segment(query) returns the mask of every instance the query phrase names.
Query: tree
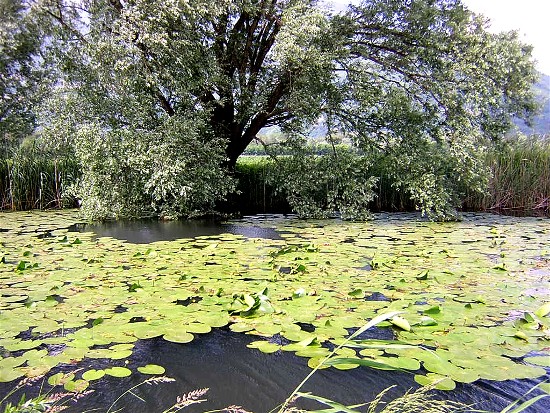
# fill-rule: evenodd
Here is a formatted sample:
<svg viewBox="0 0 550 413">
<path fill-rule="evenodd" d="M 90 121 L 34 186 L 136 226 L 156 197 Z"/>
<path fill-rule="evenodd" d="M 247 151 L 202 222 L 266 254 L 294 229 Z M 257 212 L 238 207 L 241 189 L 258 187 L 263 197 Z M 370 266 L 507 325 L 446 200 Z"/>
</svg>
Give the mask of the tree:
<svg viewBox="0 0 550 413">
<path fill-rule="evenodd" d="M 35 112 L 36 106 L 45 92 L 44 81 L 47 66 L 43 60 L 41 50 L 43 35 L 43 27 L 36 21 L 25 0 L 0 0 L 0 136 L 3 156 L 7 156 L 6 151 L 16 146 L 22 139 L 30 134 L 35 129 Z"/>
<path fill-rule="evenodd" d="M 159 210 L 179 199 L 173 213 L 185 213 L 226 195 L 233 187 L 227 177 L 242 152 L 263 127 L 278 125 L 290 136 L 301 133 L 323 116 L 329 128 L 329 139 L 337 132 L 346 134 L 370 163 L 382 160 L 393 165 L 397 185 L 409 193 L 423 211 L 443 218 L 454 211 L 460 191 L 459 181 L 481 187 L 486 175 L 479 159 L 486 141 L 497 138 L 509 127 L 512 116 L 527 117 L 535 109 L 529 86 L 536 80 L 529 47 L 520 43 L 515 32 L 494 35 L 485 31 L 486 21 L 467 10 L 458 0 L 366 0 L 342 14 L 331 15 L 313 0 L 226 0 L 214 2 L 203 0 L 41 0 L 41 6 L 67 37 L 59 56 L 65 74 L 59 95 L 69 113 L 76 149 L 107 144 L 102 160 L 121 149 L 127 158 L 143 160 L 114 169 L 128 177 L 136 174 L 133 192 L 141 205 Z M 156 169 L 143 154 L 149 153 L 183 165 L 155 180 Z M 84 176 L 94 176 L 90 152 L 76 151 L 87 156 Z M 208 169 L 210 189 L 204 193 L 197 189 L 207 183 L 199 178 Z M 95 188 L 96 197 L 101 198 L 97 176 L 83 187 Z M 201 162 L 208 166 L 182 179 L 182 173 L 197 168 Z M 154 150 L 160 146 L 170 148 L 167 152 Z M 167 189 L 158 193 L 158 185 Z"/>
</svg>

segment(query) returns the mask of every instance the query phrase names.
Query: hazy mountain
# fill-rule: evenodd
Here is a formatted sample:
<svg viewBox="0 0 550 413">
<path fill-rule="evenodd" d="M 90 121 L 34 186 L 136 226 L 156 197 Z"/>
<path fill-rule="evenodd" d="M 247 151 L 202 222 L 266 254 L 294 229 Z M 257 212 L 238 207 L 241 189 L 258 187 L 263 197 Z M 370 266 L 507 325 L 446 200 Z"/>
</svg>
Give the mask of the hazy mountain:
<svg viewBox="0 0 550 413">
<path fill-rule="evenodd" d="M 542 106 L 541 111 L 533 120 L 531 125 L 526 125 L 524 121 L 520 120 L 516 120 L 516 125 L 521 133 L 528 135 L 550 135 L 550 76 L 542 73 L 538 82 L 533 86 L 537 97 Z"/>
</svg>

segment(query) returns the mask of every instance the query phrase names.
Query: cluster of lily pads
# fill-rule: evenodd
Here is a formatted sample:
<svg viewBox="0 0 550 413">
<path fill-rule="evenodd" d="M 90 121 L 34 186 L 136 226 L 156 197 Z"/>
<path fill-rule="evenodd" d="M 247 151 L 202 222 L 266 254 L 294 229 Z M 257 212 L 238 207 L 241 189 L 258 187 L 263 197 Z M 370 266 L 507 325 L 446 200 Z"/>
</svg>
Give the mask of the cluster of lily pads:
<svg viewBox="0 0 550 413">
<path fill-rule="evenodd" d="M 136 342 L 157 337 L 184 344 L 214 328 L 227 327 L 236 332 L 259 336 L 249 346 L 266 353 L 290 351 L 307 358 L 311 368 L 321 364 L 347 370 L 360 366 L 411 371 L 420 385 L 436 383 L 439 389 L 453 389 L 456 382 L 469 383 L 479 379 L 500 380 L 542 377 L 550 363 L 550 248 L 550 220 L 473 215 L 458 223 L 435 223 L 396 215 L 365 223 L 284 219 L 254 220 L 254 225 L 273 226 L 281 235 L 281 239 L 262 239 L 226 234 L 140 245 L 87 233 L 70 232 L 68 228 L 79 220 L 76 211 L 51 212 L 11 213 L 0 214 L 0 382 L 49 374 L 50 384 L 64 384 L 68 391 L 83 391 L 90 382 L 108 375 L 120 377 L 132 374 L 125 361 L 131 356 Z M 76 375 L 52 374 L 55 368 L 89 359 L 107 360 L 108 368 L 81 370 Z M 396 311 L 400 313 L 379 324 L 376 338 L 366 332 L 346 342 L 346 337 L 378 315 Z M 163 366 L 149 365 L 137 368 L 142 374 L 164 374 Z M 341 346 L 334 357 L 325 360 L 333 348 Z"/>
</svg>

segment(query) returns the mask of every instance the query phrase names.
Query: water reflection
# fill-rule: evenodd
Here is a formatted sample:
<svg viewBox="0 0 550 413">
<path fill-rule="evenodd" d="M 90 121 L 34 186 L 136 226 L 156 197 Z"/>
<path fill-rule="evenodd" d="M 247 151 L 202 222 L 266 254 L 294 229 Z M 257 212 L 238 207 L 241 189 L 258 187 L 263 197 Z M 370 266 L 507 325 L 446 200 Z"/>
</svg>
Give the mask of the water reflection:
<svg viewBox="0 0 550 413">
<path fill-rule="evenodd" d="M 93 232 L 99 237 L 110 237 L 138 244 L 145 244 L 157 241 L 167 241 L 185 238 L 195 238 L 201 236 L 216 236 L 229 233 L 229 234 L 240 235 L 251 238 L 281 239 L 280 234 L 273 228 L 255 225 L 250 222 L 237 223 L 225 223 L 212 219 L 195 219 L 191 220 L 162 221 L 156 220 L 112 221 L 103 223 L 85 224 L 78 224 L 71 227 L 70 231 L 87 232 Z"/>
</svg>

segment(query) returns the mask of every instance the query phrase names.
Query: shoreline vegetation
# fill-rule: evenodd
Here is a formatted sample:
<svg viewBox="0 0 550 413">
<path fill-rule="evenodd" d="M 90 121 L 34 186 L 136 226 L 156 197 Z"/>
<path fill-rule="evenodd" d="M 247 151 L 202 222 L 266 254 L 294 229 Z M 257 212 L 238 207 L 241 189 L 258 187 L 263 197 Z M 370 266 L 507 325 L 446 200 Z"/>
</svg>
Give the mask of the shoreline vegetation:
<svg viewBox="0 0 550 413">
<path fill-rule="evenodd" d="M 550 211 L 550 140 L 532 137 L 511 140 L 495 144 L 485 157 L 485 166 L 490 169 L 491 173 L 483 194 L 465 185 L 461 201 L 462 211 L 492 212 L 507 214 L 534 215 L 547 215 Z M 32 142 L 23 145 L 6 157 L 0 159 L 0 211 L 71 208 L 79 205 L 73 194 L 72 188 L 81 176 L 81 167 L 75 159 L 69 156 L 63 158 L 51 156 Z M 228 200 L 215 206 L 214 211 L 229 214 L 286 213 L 297 212 L 289 205 L 288 196 L 279 186 L 283 177 L 277 177 L 278 163 L 259 145 L 252 145 L 237 162 L 235 175 L 238 179 L 237 192 L 229 195 Z M 392 212 L 415 211 L 415 205 L 409 194 L 396 188 L 396 183 L 383 161 L 370 166 L 365 173 L 376 179 L 374 189 L 375 196 L 368 204 L 368 209 L 373 212 Z M 329 155 L 333 149 L 329 144 L 312 145 L 309 161 L 323 155 Z M 320 188 L 319 197 L 326 198 L 329 188 Z M 276 155 L 285 157 L 284 149 Z"/>
</svg>

